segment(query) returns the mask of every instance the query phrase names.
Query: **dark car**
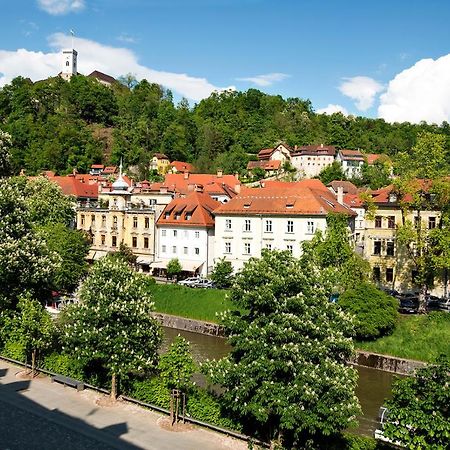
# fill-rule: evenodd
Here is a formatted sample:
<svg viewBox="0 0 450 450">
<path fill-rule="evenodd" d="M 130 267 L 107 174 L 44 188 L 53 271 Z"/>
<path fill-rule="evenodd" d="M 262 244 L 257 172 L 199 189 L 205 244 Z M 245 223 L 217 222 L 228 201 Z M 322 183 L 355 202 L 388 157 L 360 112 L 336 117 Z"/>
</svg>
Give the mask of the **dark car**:
<svg viewBox="0 0 450 450">
<path fill-rule="evenodd" d="M 409 297 L 400 298 L 399 300 L 400 302 L 399 306 L 398 311 L 403 314 L 416 314 L 418 311 L 419 305 L 419 301 L 418 297 L 412 297 L 407 296 Z"/>
<path fill-rule="evenodd" d="M 448 297 L 442 297 L 439 302 L 439 310 L 444 311 L 450 312 L 450 298 Z"/>
<path fill-rule="evenodd" d="M 430 310 L 439 310 L 440 308 L 441 300 L 439 297 L 431 295 L 428 295 L 426 299 L 427 305 L 427 309 Z"/>
</svg>

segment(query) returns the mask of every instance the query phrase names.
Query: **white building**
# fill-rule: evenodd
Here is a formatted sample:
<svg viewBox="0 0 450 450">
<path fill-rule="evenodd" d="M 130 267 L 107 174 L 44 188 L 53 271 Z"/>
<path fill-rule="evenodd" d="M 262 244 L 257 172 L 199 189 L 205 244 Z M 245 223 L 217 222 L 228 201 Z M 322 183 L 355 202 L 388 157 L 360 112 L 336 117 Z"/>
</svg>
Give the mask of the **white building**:
<svg viewBox="0 0 450 450">
<path fill-rule="evenodd" d="M 263 149 L 258 152 L 258 160 L 278 160 L 283 163 L 290 160 L 291 149 L 288 145 L 281 143 L 276 146 L 277 147 Z"/>
<path fill-rule="evenodd" d="M 349 150 L 343 149 L 338 151 L 336 159 L 341 165 L 344 173 L 348 178 L 357 178 L 361 176 L 362 167 L 365 161 L 364 156 L 359 150 Z"/>
<path fill-rule="evenodd" d="M 252 257 L 260 257 L 262 248 L 270 249 L 287 250 L 297 257 L 301 255 L 301 243 L 312 239 L 316 230 L 326 231 L 326 215 L 331 212 L 345 213 L 351 218 L 352 226 L 355 213 L 345 206 L 339 204 L 335 196 L 318 180 L 305 180 L 295 183 L 280 183 L 273 186 L 257 189 L 248 189 L 214 211 L 216 219 L 214 255 L 215 261 L 223 257 L 232 263 L 235 270 L 239 270 Z"/>
<path fill-rule="evenodd" d="M 77 74 L 77 56 L 78 54 L 76 50 L 72 49 L 65 49 L 62 51 L 63 55 L 63 65 L 60 76 L 65 80 L 69 81 L 72 76 Z"/>
<path fill-rule="evenodd" d="M 322 145 L 311 145 L 299 147 L 295 147 L 291 154 L 291 163 L 294 168 L 301 173 L 304 178 L 312 178 L 320 174 L 321 171 L 334 162 L 336 151 L 335 146 L 326 146 Z"/>
<path fill-rule="evenodd" d="M 169 261 L 175 258 L 179 260 L 184 272 L 191 274 L 198 274 L 206 277 L 213 269 L 214 219 L 212 211 L 220 206 L 220 203 L 213 199 L 207 194 L 202 192 L 198 187 L 197 190 L 182 198 L 176 198 L 168 204 L 157 221 L 156 227 L 157 257 L 151 268 L 160 273 L 166 270 Z"/>
</svg>

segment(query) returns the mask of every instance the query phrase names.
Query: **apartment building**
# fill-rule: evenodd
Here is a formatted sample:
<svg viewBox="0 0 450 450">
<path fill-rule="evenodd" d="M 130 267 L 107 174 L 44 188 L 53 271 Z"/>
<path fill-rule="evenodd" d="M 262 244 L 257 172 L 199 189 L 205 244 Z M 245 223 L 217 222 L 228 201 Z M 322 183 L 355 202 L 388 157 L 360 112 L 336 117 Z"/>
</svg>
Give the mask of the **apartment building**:
<svg viewBox="0 0 450 450">
<path fill-rule="evenodd" d="M 296 145 L 291 153 L 290 162 L 295 169 L 300 172 L 301 176 L 305 178 L 312 178 L 319 175 L 321 171 L 334 162 L 336 151 L 335 146 L 326 146 L 322 145 L 312 145 L 297 147 Z"/>
</svg>

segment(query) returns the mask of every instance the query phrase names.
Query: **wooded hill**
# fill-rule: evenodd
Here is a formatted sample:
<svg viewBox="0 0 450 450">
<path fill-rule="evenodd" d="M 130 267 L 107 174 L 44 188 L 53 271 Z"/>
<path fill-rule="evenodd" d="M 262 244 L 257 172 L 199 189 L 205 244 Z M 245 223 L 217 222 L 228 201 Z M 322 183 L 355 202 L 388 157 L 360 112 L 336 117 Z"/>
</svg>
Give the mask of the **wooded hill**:
<svg viewBox="0 0 450 450">
<path fill-rule="evenodd" d="M 352 116 L 346 117 L 339 113 L 328 116 L 316 114 L 310 101 L 298 98 L 285 99 L 278 95 L 269 95 L 253 89 L 215 94 L 191 107 L 185 99 L 175 105 L 170 91 L 147 81 L 136 82 L 128 77 L 128 86 L 118 83 L 109 88 L 88 77 L 77 75 L 68 83 L 57 77 L 34 83 L 20 76 L 0 89 L 0 127 L 11 134 L 13 142 L 12 152 L 14 169 L 17 174 L 23 167 L 31 175 L 46 169 L 65 174 L 75 169 L 85 173 L 93 163 L 117 163 L 122 155 L 127 165 L 138 165 L 141 179 L 148 176 L 147 165 L 154 152 L 165 153 L 170 159 L 192 162 L 201 171 L 213 171 L 220 166 L 226 173 L 243 172 L 247 163 L 261 148 L 270 147 L 281 141 L 293 146 L 322 143 L 350 149 L 359 148 L 371 153 L 385 153 L 394 157 L 399 151 L 407 151 L 415 144 L 417 135 L 421 131 L 445 134 L 448 160 L 450 165 L 450 125 L 446 122 L 440 125 L 400 123 L 390 124 L 383 120 Z"/>
</svg>

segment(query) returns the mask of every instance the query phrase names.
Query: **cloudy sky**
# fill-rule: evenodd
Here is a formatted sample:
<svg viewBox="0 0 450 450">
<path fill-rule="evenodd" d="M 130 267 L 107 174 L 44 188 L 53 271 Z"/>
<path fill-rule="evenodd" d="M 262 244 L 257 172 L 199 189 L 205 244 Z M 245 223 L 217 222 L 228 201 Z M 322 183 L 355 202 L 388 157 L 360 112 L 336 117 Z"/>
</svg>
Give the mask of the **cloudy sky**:
<svg viewBox="0 0 450 450">
<path fill-rule="evenodd" d="M 78 52 L 79 72 L 87 74 L 96 69 L 116 77 L 129 73 L 164 85 L 173 91 L 175 98 L 187 97 L 192 104 L 206 97 L 214 90 L 257 88 L 265 92 L 290 97 L 310 98 L 316 111 L 381 117 L 389 121 L 435 122 L 450 121 L 450 1 L 443 0 L 122 0 L 5 0 L 2 4 L 2 25 L 0 29 L 0 87 L 19 74 L 36 80 L 59 73 L 62 64 L 61 49 L 72 45 L 71 28 L 75 31 L 74 45 Z"/>
</svg>

